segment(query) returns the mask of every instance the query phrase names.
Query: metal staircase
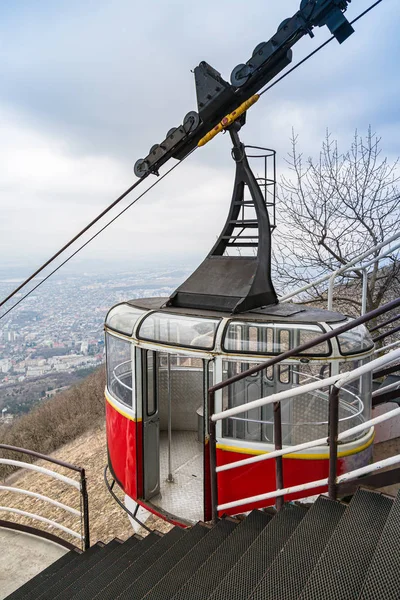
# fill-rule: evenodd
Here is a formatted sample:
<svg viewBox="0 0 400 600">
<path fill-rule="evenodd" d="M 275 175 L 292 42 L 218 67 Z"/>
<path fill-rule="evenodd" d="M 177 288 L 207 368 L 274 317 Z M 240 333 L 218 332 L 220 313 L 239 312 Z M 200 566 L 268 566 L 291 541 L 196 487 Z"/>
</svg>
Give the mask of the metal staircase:
<svg viewBox="0 0 400 600">
<path fill-rule="evenodd" d="M 290 600 L 356 599 L 365 600 L 374 598 L 397 599 L 400 595 L 400 492 L 395 500 L 370 490 L 359 489 L 348 505 L 322 496 L 309 508 L 287 504 L 278 513 L 255 511 L 242 520 L 223 518 L 212 527 L 203 523 L 186 530 L 175 528 L 165 535 L 153 532 L 143 539 L 135 535 L 123 543 L 116 539 L 106 545 L 97 544 L 81 555 L 70 552 L 9 596 L 8 600 L 58 599 L 89 600 L 93 599 L 148 600 L 259 600 L 263 599 Z"/>
</svg>

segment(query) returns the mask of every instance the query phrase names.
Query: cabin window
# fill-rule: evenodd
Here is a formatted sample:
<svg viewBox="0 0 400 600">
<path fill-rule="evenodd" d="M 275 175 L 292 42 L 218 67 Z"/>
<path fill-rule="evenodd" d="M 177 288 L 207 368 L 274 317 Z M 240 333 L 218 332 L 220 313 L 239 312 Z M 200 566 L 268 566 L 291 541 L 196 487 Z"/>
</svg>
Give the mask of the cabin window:
<svg viewBox="0 0 400 600">
<path fill-rule="evenodd" d="M 254 400 L 262 398 L 318 380 L 330 377 L 331 371 L 329 362 L 302 363 L 297 361 L 282 363 L 236 382 L 222 390 L 223 410 L 246 404 Z M 297 444 L 328 436 L 328 409 L 329 387 L 304 393 L 294 398 L 289 398 L 281 402 L 282 436 L 284 444 Z M 223 420 L 223 436 L 234 439 L 268 443 L 274 443 L 273 420 L 273 404 L 252 409 Z M 254 363 L 245 362 L 223 361 L 223 379 L 225 380 L 252 367 Z M 352 400 L 356 403 L 349 407 L 344 393 L 340 409 L 342 418 L 355 413 L 357 401 L 353 395 Z M 346 427 L 344 419 L 341 431 Z"/>
<path fill-rule="evenodd" d="M 146 351 L 147 386 L 146 405 L 146 410 L 147 416 L 152 416 L 156 413 L 157 407 L 157 353 L 153 351 Z"/>
<path fill-rule="evenodd" d="M 125 303 L 113 307 L 109 312 L 106 318 L 106 326 L 123 334 L 131 336 L 135 325 L 138 319 L 147 312 L 147 311 L 134 307 Z"/>
<path fill-rule="evenodd" d="M 279 376 L 279 382 L 281 383 L 288 384 L 290 381 L 290 372 L 291 368 L 290 365 L 280 365 L 278 366 Z"/>
<path fill-rule="evenodd" d="M 320 336 L 325 332 L 321 326 L 313 324 L 285 324 L 284 326 L 280 323 L 258 323 L 231 321 L 228 325 L 224 336 L 223 345 L 224 352 L 257 355 L 261 354 L 274 355 L 285 352 Z M 302 355 L 325 356 L 329 356 L 331 349 L 329 342 L 323 342 L 302 353 Z"/>
<path fill-rule="evenodd" d="M 341 354 L 346 355 L 364 352 L 374 347 L 374 343 L 368 331 L 364 325 L 359 325 L 351 330 L 341 334 L 337 338 L 338 340 Z"/>
<path fill-rule="evenodd" d="M 372 373 L 370 372 L 365 374 L 341 388 L 340 395 L 339 432 L 343 431 L 361 424 L 371 418 Z M 362 360 L 350 360 L 340 363 L 339 371 L 342 373 L 350 372 L 370 361 L 370 356 Z M 347 438 L 346 442 L 360 437 L 366 433 L 366 431 L 357 434 L 352 438 Z"/>
<path fill-rule="evenodd" d="M 141 323 L 138 334 L 140 339 L 184 347 L 191 347 L 201 349 L 211 350 L 214 346 L 216 332 L 220 319 L 213 319 L 183 316 L 169 313 L 152 313 Z"/>
<path fill-rule="evenodd" d="M 254 441 L 255 442 L 272 441 L 272 415 L 273 407 L 270 405 L 264 407 L 251 409 L 236 416 L 223 420 L 223 436 L 234 439 Z M 230 385 L 222 390 L 223 396 L 223 410 L 244 404 L 269 395 L 274 392 L 274 386 L 268 378 L 265 371 L 248 376 L 244 379 Z M 248 363 L 232 361 L 223 361 L 223 379 L 225 380 L 243 372 L 251 367 L 255 366 L 254 363 Z"/>
<path fill-rule="evenodd" d="M 106 353 L 107 375 L 107 386 L 108 390 L 115 399 L 127 406 L 132 407 L 132 371 L 131 348 L 130 342 L 108 334 L 106 336 Z"/>
</svg>

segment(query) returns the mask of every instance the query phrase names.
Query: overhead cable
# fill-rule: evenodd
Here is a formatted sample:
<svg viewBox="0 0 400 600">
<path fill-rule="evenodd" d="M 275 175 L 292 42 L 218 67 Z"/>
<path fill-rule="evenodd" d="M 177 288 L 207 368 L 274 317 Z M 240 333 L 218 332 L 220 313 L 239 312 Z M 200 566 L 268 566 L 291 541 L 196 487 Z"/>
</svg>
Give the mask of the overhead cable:
<svg viewBox="0 0 400 600">
<path fill-rule="evenodd" d="M 131 186 L 124 192 L 77 234 L 59 250 L 16 288 L 4 299 L 0 303 L 0 307 L 2 306 L 31 281 L 61 254 L 76 241 L 122 200 L 144 181 L 151 172 L 148 172 Z M 95 234 L 77 250 L 73 253 L 31 290 L 26 294 L 16 303 L 0 316 L 1 319 L 12 310 L 73 257 L 111 224 L 121 215 L 141 198 L 158 183 L 198 148 L 196 146 L 186 157 L 176 164 L 153 184 L 142 194 L 139 196 Z M 259 97 L 263 95 L 318 52 L 333 40 L 336 37 L 332 36 L 312 52 L 259 93 Z M 353 24 L 363 17 L 375 7 L 383 1 L 378 0 L 349 23 Z"/>
<path fill-rule="evenodd" d="M 116 199 L 87 225 L 42 265 L 22 283 L 8 295 L 5 299 L 0 302 L 0 307 L 2 306 L 42 271 L 61 254 L 94 225 L 113 208 L 130 193 L 144 180 L 147 175 L 146 174 L 143 178 L 137 181 L 124 192 Z"/>
<path fill-rule="evenodd" d="M 291 68 L 260 92 L 259 91 L 259 96 L 261 96 L 268 91 L 303 64 L 309 59 L 335 39 L 335 36 L 332 36 L 323 43 L 303 59 L 297 63 Z M 350 26 L 351 25 L 358 21 L 379 4 L 383 1 L 382 0 L 378 0 L 364 11 L 358 15 L 355 19 L 350 22 Z"/>
<path fill-rule="evenodd" d="M 161 176 L 148 188 L 144 192 L 138 196 L 114 217 L 108 222 L 90 238 L 68 257 L 39 282 L 7 310 L 0 316 L 0 320 L 3 318 L 44 283 L 63 266 L 99 235 L 132 206 L 157 185 L 168 175 L 188 158 L 196 149 L 195 148 L 190 152 L 178 163 L 172 166 L 166 173 Z M 28 281 L 32 280 L 32 276 L 27 280 Z M 126 191 L 125 196 L 130 192 Z M 8 297 L 12 297 L 15 292 Z"/>
</svg>

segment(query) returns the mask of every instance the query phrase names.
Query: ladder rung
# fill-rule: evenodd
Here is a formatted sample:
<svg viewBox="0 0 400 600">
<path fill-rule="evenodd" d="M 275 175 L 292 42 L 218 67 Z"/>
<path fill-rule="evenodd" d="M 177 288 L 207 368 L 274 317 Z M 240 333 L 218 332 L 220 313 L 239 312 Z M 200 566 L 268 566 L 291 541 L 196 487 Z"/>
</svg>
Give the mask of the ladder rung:
<svg viewBox="0 0 400 600">
<path fill-rule="evenodd" d="M 253 235 L 251 236 L 246 236 L 240 235 L 236 236 L 232 235 L 234 236 L 222 236 L 222 239 L 229 239 L 227 240 L 233 239 L 238 241 L 246 239 L 254 240 L 258 239 L 258 236 Z"/>
<path fill-rule="evenodd" d="M 258 243 L 242 242 L 244 243 L 227 243 L 226 246 L 233 247 L 258 247 Z"/>
<path fill-rule="evenodd" d="M 243 221 L 237 220 L 233 220 L 228 222 L 230 223 L 228 224 L 234 224 L 232 225 L 240 226 L 246 228 L 258 228 L 258 221 L 256 220 L 247 220 Z"/>
</svg>

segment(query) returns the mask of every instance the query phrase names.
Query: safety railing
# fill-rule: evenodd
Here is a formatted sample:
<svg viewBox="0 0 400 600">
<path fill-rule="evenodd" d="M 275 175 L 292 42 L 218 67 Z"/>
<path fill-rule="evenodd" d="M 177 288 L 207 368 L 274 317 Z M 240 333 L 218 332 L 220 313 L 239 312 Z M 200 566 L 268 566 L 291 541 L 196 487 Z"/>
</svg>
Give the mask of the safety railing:
<svg viewBox="0 0 400 600">
<path fill-rule="evenodd" d="M 108 472 L 108 465 L 106 465 L 104 469 L 104 481 L 108 491 L 114 500 L 119 506 L 121 508 L 127 513 L 127 515 L 141 527 L 142 527 L 150 533 L 153 531 L 136 516 L 141 505 L 137 503 L 133 514 L 118 497 L 113 489 L 117 480 L 113 479 L 110 484 L 107 474 Z"/>
<path fill-rule="evenodd" d="M 342 387 L 364 374 L 372 371 L 377 377 L 400 369 L 399 365 L 392 365 L 400 360 L 400 349 L 394 350 L 350 372 L 336 375 L 307 384 L 225 410 L 215 414 L 215 394 L 233 383 L 260 372 L 287 359 L 292 358 L 301 353 L 328 340 L 393 310 L 400 306 L 400 297 L 390 302 L 337 328 L 295 348 L 287 351 L 209 388 L 208 397 L 211 489 L 212 517 L 215 522 L 220 511 L 274 498 L 278 509 L 283 505 L 284 495 L 302 492 L 327 485 L 330 498 L 336 499 L 338 485 L 342 483 L 394 464 L 400 463 L 400 455 L 367 466 L 338 476 L 337 469 L 338 443 L 345 439 L 372 427 L 376 424 L 400 415 L 400 407 L 373 419 L 366 421 L 339 434 L 339 392 Z M 218 421 L 269 404 L 273 404 L 273 423 L 275 451 L 217 467 L 216 454 L 216 446 L 217 442 L 216 427 Z M 282 400 L 295 397 L 306 392 L 330 386 L 329 401 L 328 436 L 323 438 L 283 448 L 282 439 L 282 428 L 281 405 Z M 227 470 L 269 459 L 275 459 L 276 491 L 241 499 L 218 505 L 218 473 Z M 329 477 L 284 489 L 283 480 L 283 456 L 320 445 L 326 445 L 329 449 Z M 394 388 L 387 393 L 399 394 L 399 390 Z"/>
<path fill-rule="evenodd" d="M 78 490 L 80 497 L 80 510 L 79 510 L 53 499 L 39 493 L 7 485 L 0 485 L 0 491 L 31 497 L 61 509 L 80 518 L 80 533 L 73 530 L 65 526 L 60 523 L 37 514 L 25 511 L 17 508 L 5 506 L 0 506 L 0 511 L 26 517 L 30 519 L 44 523 L 67 534 L 80 541 L 83 550 L 87 550 L 90 546 L 89 507 L 85 469 L 71 464 L 42 454 L 34 451 L 4 444 L 0 444 L 0 449 L 14 453 L 27 455 L 65 468 L 75 472 L 79 473 L 79 481 L 66 476 L 45 467 L 32 463 L 0 457 L 0 464 L 22 468 L 46 475 Z M 69 547 L 69 544 L 57 536 L 51 536 L 61 541 Z M 37 533 L 44 534 L 41 530 L 36 529 Z M 20 524 L 19 528 L 23 528 Z"/>
<path fill-rule="evenodd" d="M 375 264 L 388 257 L 400 248 L 400 231 L 389 238 L 365 252 L 359 255 L 345 265 L 313 282 L 291 292 L 281 297 L 279 301 L 285 302 L 306 291 L 320 285 L 325 282 L 328 282 L 327 297 L 327 309 L 332 310 L 333 306 L 334 284 L 337 277 L 347 272 L 356 270 L 362 272 L 361 316 L 366 313 L 368 269 Z M 390 247 L 369 261 L 365 262 L 368 257 L 380 251 L 386 247 Z M 397 242 L 392 246 L 393 242 Z"/>
</svg>

